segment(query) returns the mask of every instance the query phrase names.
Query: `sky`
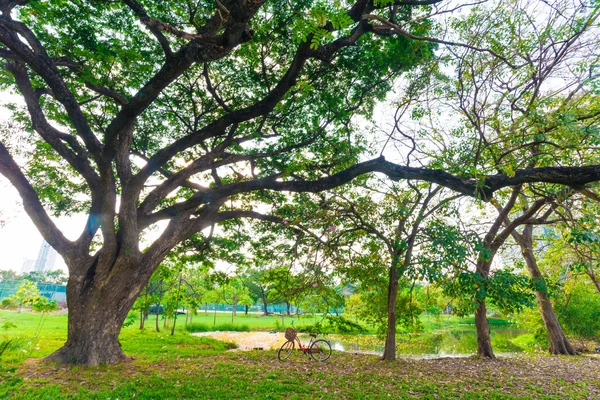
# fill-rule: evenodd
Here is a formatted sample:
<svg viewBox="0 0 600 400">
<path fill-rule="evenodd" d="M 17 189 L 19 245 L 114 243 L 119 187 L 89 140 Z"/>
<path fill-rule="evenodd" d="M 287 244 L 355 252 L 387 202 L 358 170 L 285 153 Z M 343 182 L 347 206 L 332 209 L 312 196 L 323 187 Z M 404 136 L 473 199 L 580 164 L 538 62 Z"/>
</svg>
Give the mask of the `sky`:
<svg viewBox="0 0 600 400">
<path fill-rule="evenodd" d="M 4 177 L 0 176 L 0 218 L 3 222 L 0 227 L 0 252 L 2 256 L 0 260 L 0 270 L 10 269 L 20 272 L 24 259 L 36 259 L 43 240 L 41 235 L 22 207 L 18 193 Z M 82 215 L 71 217 L 66 217 L 54 219 L 58 226 L 69 239 L 75 239 L 83 228 L 86 218 Z M 66 266 L 60 254 L 56 260 L 55 268 L 66 270 Z"/>
<path fill-rule="evenodd" d="M 36 260 L 43 240 L 41 235 L 23 208 L 20 197 L 17 191 L 4 176 L 0 175 L 0 270 L 10 269 L 20 272 L 25 259 Z M 86 216 L 81 215 L 77 216 L 57 218 L 55 221 L 65 236 L 70 239 L 77 238 L 85 225 Z M 10 119 L 9 111 L 1 105 L 13 102 L 23 104 L 20 97 L 3 91 L 0 106 L 0 124 Z M 66 265 L 59 254 L 56 259 L 55 268 L 66 270 Z"/>
</svg>

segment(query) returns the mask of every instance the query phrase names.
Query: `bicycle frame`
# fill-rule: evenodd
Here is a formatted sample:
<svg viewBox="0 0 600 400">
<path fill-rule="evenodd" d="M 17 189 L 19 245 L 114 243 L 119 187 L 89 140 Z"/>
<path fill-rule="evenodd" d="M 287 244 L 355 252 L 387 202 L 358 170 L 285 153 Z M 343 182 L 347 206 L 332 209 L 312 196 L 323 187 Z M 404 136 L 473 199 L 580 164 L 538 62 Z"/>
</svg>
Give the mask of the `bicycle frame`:
<svg viewBox="0 0 600 400">
<path fill-rule="evenodd" d="M 295 340 L 298 345 L 298 348 L 305 354 L 309 354 L 309 352 L 310 348 L 314 341 L 312 336 L 306 347 L 302 345 L 302 344 L 298 336 L 299 335 L 296 335 Z"/>
</svg>

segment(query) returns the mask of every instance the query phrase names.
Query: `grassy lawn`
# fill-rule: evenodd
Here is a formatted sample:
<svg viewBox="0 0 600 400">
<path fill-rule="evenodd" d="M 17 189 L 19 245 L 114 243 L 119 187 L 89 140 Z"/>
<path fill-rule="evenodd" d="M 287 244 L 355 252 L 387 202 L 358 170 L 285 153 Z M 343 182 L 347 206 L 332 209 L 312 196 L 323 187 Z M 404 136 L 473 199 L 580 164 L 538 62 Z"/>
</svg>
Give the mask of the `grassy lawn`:
<svg viewBox="0 0 600 400">
<path fill-rule="evenodd" d="M 320 398 L 324 399 L 455 398 L 483 399 L 528 398 L 533 399 L 598 398 L 600 394 L 600 358 L 532 356 L 504 359 L 492 362 L 472 359 L 402 360 L 394 362 L 380 362 L 377 357 L 335 352 L 329 362 L 320 365 L 299 354 L 293 355 L 290 362 L 279 363 L 275 351 L 227 352 L 228 345 L 216 340 L 191 336 L 180 327 L 172 337 L 165 331 L 157 334 L 150 329 L 142 332 L 135 326 L 124 328 L 120 339 L 125 351 L 136 359 L 132 363 L 87 368 L 43 363 L 39 359 L 61 346 L 66 336 L 66 315 L 48 316 L 38 337 L 34 337 L 40 316 L 35 314 L 0 312 L 0 327 L 10 321 L 15 327 L 0 330 L 0 342 L 8 338 L 14 341 L 0 361 L 0 398 L 23 399 L 226 399 L 244 398 L 271 399 L 279 398 L 296 399 Z"/>
<path fill-rule="evenodd" d="M 235 317 L 233 325 L 240 326 L 246 326 L 251 331 L 281 331 L 283 327 L 289 326 L 293 320 L 296 327 L 304 325 L 312 325 L 322 320 L 322 316 L 309 314 L 301 315 L 284 316 L 283 325 L 281 316 L 277 314 L 266 316 L 259 314 L 248 314 L 238 313 Z M 459 328 L 465 326 L 475 326 L 474 317 L 459 317 L 451 315 L 421 315 L 420 318 L 423 325 L 423 332 L 426 333 L 442 329 L 448 329 Z M 192 324 L 201 324 L 209 328 L 213 326 L 220 327 L 227 327 L 231 326 L 231 313 L 216 313 L 216 325 L 214 313 L 210 311 L 206 313 L 203 310 L 193 317 Z M 489 322 L 491 326 L 502 326 L 511 324 L 507 319 L 489 317 Z M 351 322 L 357 322 L 364 326 L 370 334 L 376 333 L 376 328 L 363 321 L 357 321 L 352 317 Z M 147 324 L 153 328 L 155 324 L 155 316 L 150 314 Z M 180 321 L 184 321 L 184 316 Z"/>
<path fill-rule="evenodd" d="M 282 323 L 282 319 L 279 314 L 266 316 L 259 314 L 249 313 L 248 315 L 238 312 L 234 319 L 233 325 L 245 325 L 252 331 L 266 331 L 281 330 Z M 295 325 L 312 324 L 316 321 L 318 321 L 322 318 L 319 316 L 314 317 L 310 315 L 292 315 L 290 316 L 284 316 L 283 322 L 286 326 L 291 324 L 291 321 L 294 321 Z M 201 324 L 210 327 L 214 326 L 215 317 L 212 311 L 207 312 L 201 311 L 198 314 L 192 317 L 192 324 Z M 231 325 L 232 321 L 231 313 L 216 312 L 216 325 Z M 155 315 L 150 315 L 147 323 L 153 327 L 155 324 Z M 178 316 L 182 319 L 178 322 L 185 322 L 185 316 Z"/>
</svg>

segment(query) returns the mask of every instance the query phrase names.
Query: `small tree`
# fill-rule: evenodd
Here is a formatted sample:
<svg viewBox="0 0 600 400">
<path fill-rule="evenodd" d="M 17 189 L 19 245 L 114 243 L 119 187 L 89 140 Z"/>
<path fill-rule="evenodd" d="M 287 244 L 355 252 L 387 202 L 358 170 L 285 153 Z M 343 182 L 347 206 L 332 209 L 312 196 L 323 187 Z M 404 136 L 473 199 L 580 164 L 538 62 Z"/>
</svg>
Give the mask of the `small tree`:
<svg viewBox="0 0 600 400">
<path fill-rule="evenodd" d="M 236 309 L 238 305 L 251 305 L 255 303 L 250 296 L 248 288 L 243 285 L 240 279 L 236 279 L 229 282 L 229 284 L 224 287 L 224 299 L 227 303 L 232 304 L 232 317 L 231 322 L 234 323 L 234 318 L 236 314 Z"/>
<path fill-rule="evenodd" d="M 40 295 L 36 283 L 30 281 L 26 281 L 22 283 L 17 292 L 9 297 L 10 301 L 17 307 L 20 313 L 23 306 L 30 306 L 39 301 Z"/>
</svg>

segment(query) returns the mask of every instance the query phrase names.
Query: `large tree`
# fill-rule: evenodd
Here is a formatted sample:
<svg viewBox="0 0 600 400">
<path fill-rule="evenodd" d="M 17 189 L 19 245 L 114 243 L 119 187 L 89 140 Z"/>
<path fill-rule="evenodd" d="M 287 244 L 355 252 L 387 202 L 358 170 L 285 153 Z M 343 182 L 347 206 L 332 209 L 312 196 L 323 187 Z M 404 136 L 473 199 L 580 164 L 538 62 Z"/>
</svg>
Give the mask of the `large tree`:
<svg viewBox="0 0 600 400">
<path fill-rule="evenodd" d="M 428 5 L 440 0 L 372 1 L 358 0 L 345 6 L 338 2 L 239 0 L 162 2 L 153 0 L 91 1 L 55 1 L 1 0 L 0 5 L 0 56 L 5 62 L 0 78 L 2 89 L 20 94 L 25 105 L 13 105 L 14 123 L 4 132 L 0 146 L 0 172 L 15 186 L 23 200 L 23 206 L 47 242 L 64 258 L 69 270 L 67 293 L 69 315 L 67 344 L 48 358 L 92 365 L 126 360 L 117 338 L 124 318 L 151 275 L 176 243 L 221 221 L 241 217 L 252 201 L 269 201 L 267 191 L 321 191 L 344 184 L 364 172 L 380 171 L 395 179 L 425 179 L 470 195 L 489 199 L 498 188 L 533 181 L 582 185 L 600 179 L 600 165 L 516 170 L 487 177 L 455 176 L 443 171 L 398 166 L 381 158 L 359 163 L 363 139 L 352 131 L 351 116 L 357 113 L 369 114 L 375 101 L 389 90 L 394 77 L 431 56 L 431 42 L 413 39 L 429 33 Z M 53 221 L 49 210 L 54 213 L 85 212 L 89 217 L 77 240 L 68 240 Z M 164 230 L 146 249 L 140 245 L 141 235 L 160 221 L 167 221 Z M 26 147 L 16 139 L 18 127 L 33 132 Z M 17 152 L 25 153 L 28 163 L 19 166 Z M 385 22 L 402 25 L 403 30 L 392 30 Z"/>
</svg>

